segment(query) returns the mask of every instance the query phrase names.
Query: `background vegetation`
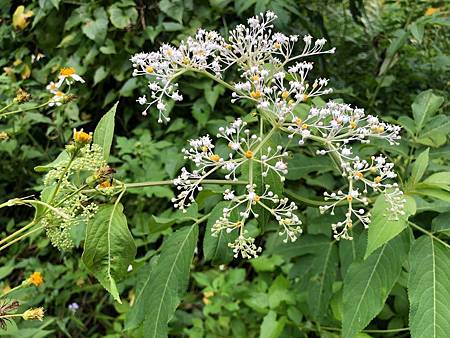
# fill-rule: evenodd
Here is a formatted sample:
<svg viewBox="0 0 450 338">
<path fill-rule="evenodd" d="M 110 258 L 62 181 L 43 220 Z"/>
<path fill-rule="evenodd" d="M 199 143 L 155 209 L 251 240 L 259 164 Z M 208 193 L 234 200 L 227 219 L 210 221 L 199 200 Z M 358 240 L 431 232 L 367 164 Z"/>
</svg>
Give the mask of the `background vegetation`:
<svg viewBox="0 0 450 338">
<path fill-rule="evenodd" d="M 209 80 L 186 78 L 181 86 L 187 99 L 173 107 L 171 124 L 163 127 L 152 117 L 142 117 L 136 98 L 146 91 L 145 83 L 131 76 L 130 56 L 137 52 L 154 50 L 167 40 L 176 43 L 201 27 L 226 33 L 229 29 L 255 13 L 271 9 L 278 15 L 277 29 L 289 34 L 323 36 L 337 49 L 336 54 L 319 58 L 316 73 L 330 78 L 335 91 L 329 98 L 341 98 L 404 128 L 401 147 L 378 145 L 396 164 L 402 187 L 414 200 L 416 206 L 409 223 L 394 225 L 379 221 L 377 231 L 388 232 L 394 227 L 396 234 L 367 249 L 367 243 L 374 243 L 370 232 L 355 229 L 353 242 L 330 241 L 332 216 L 322 216 L 312 204 L 324 191 L 338 187 L 340 183 L 330 165 L 303 152 L 294 153 L 286 187 L 287 193 L 301 205 L 305 234 L 297 243 L 280 246 L 270 228 L 261 240 L 265 248 L 263 255 L 253 261 L 231 260 L 225 255 L 206 254 L 202 239 L 209 235 L 202 224 L 198 249 L 191 266 L 191 278 L 174 281 L 182 301 L 168 327 L 171 336 L 210 337 L 338 337 L 344 321 L 344 335 L 364 337 L 430 337 L 428 328 L 414 320 L 422 295 L 428 292 L 429 281 L 408 280 L 408 272 L 437 277 L 441 283 L 438 298 L 445 299 L 438 316 L 450 317 L 449 265 L 450 206 L 448 93 L 450 60 L 448 8 L 444 8 L 445 1 L 373 1 L 213 0 L 208 1 L 170 0 L 75 1 L 46 0 L 20 1 L 0 0 L 0 100 L 7 104 L 19 88 L 27 90 L 36 101 L 47 96 L 43 89 L 62 67 L 72 66 L 87 82 L 73 89 L 76 100 L 59 108 L 28 111 L 0 121 L 0 200 L 31 195 L 40 189 L 43 177 L 33 168 L 52 161 L 72 136 L 72 128 L 81 127 L 92 131 L 103 114 L 117 101 L 116 136 L 110 161 L 116 167 L 118 179 L 129 182 L 152 181 L 174 178 L 184 162 L 180 150 L 187 140 L 211 130 L 228 115 L 249 114 L 237 106 L 231 106 L 223 88 Z M 130 306 L 135 303 L 142 283 L 155 265 L 163 243 L 176 245 L 172 232 L 183 224 L 212 210 L 217 201 L 206 192 L 197 210 L 186 219 L 173 211 L 170 201 L 173 193 L 170 187 L 147 187 L 127 195 L 123 200 L 129 226 L 139 250 L 133 268 L 119 286 L 124 303 L 118 305 L 90 274 L 80 260 L 83 234 L 79 229 L 77 247 L 71 252 L 58 252 L 41 233 L 2 252 L 0 258 L 0 286 L 16 285 L 32 271 L 42 271 L 45 282 L 39 289 L 25 289 L 19 296 L 30 304 L 47 308 L 45 322 L 12 324 L 0 334 L 21 337 L 67 336 L 76 337 L 135 337 L 143 334 L 141 329 L 124 331 Z M 32 216 L 31 208 L 0 209 L 0 229 L 3 237 Z M 435 337 L 449 337 L 450 328 L 434 321 Z M 351 316 L 356 300 L 350 299 L 346 288 L 356 290 L 364 297 Z M 80 306 L 76 312 L 70 311 L 68 305 L 75 302 Z M 372 253 L 365 261 L 365 252 Z M 307 197 L 303 205 L 300 196 Z"/>
</svg>

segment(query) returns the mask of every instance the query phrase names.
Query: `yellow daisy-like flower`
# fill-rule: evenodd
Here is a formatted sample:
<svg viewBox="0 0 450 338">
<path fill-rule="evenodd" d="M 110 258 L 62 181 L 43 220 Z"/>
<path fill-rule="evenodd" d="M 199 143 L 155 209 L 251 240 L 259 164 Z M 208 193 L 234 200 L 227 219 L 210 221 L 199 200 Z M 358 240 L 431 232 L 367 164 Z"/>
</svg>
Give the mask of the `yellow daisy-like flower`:
<svg viewBox="0 0 450 338">
<path fill-rule="evenodd" d="M 35 285 L 37 287 L 39 287 L 43 282 L 44 281 L 41 273 L 39 272 L 33 272 L 28 279 L 28 283 Z"/>
<path fill-rule="evenodd" d="M 84 129 L 82 129 L 79 131 L 78 132 L 75 128 L 74 130 L 74 141 L 81 144 L 85 144 L 89 143 L 92 139 L 92 133 L 87 133 L 82 130 Z"/>
</svg>

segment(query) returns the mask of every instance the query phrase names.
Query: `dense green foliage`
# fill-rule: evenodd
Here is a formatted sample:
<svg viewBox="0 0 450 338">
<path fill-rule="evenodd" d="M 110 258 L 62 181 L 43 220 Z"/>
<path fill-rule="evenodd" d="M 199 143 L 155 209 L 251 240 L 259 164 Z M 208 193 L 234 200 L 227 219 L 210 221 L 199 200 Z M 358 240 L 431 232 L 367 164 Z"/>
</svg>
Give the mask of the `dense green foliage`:
<svg viewBox="0 0 450 338">
<path fill-rule="evenodd" d="M 177 43 L 200 28 L 217 30 L 224 35 L 244 18 L 269 9 L 279 16 L 275 29 L 291 34 L 324 36 L 337 53 L 318 57 L 314 72 L 328 78 L 335 91 L 324 99 L 342 99 L 403 128 L 399 147 L 376 141 L 358 150 L 367 155 L 382 151 L 395 164 L 400 186 L 407 196 L 406 215 L 396 221 L 386 218 L 386 201 L 380 196 L 372 207 L 373 219 L 368 230 L 355 226 L 352 241 L 333 241 L 330 225 L 335 216 L 318 214 L 324 190 L 339 190 L 343 183 L 331 160 L 305 148 L 290 147 L 291 158 L 284 188 L 286 195 L 298 204 L 304 232 L 294 244 L 280 241 L 274 222 L 267 221 L 258 240 L 265 250 L 254 260 L 234 259 L 225 234 L 211 238 L 212 223 L 221 215 L 220 195 L 223 189 L 214 185 L 200 193 L 196 204 L 184 214 L 172 208 L 173 188 L 167 185 L 128 189 L 121 199 L 102 197 L 108 204 L 102 205 L 94 219 L 73 228 L 74 250 L 59 252 L 41 230 L 8 248 L 0 248 L 0 288 L 18 285 L 33 271 L 41 271 L 45 282 L 38 288 L 19 289 L 13 295 L 28 307 L 42 306 L 46 309 L 44 322 L 19 321 L 11 323 L 0 334 L 18 337 L 70 336 L 75 337 L 162 337 L 166 336 L 207 337 L 450 337 L 450 275 L 448 269 L 450 258 L 450 121 L 448 113 L 449 22 L 443 1 L 309 1 L 275 0 L 198 1 L 164 0 L 83 1 L 35 0 L 25 3 L 9 0 L 0 0 L 0 159 L 0 240 L 31 221 L 35 211 L 27 206 L 1 207 L 9 199 L 37 194 L 46 186 L 41 173 L 68 159 L 61 158 L 47 167 L 71 140 L 73 127 L 94 132 L 94 143 L 101 146 L 103 157 L 116 169 L 115 178 L 123 182 L 142 182 L 174 179 L 185 162 L 181 151 L 187 140 L 206 133 L 215 134 L 218 126 L 231 116 L 249 117 L 245 106 L 230 103 L 227 89 L 205 77 L 190 74 L 179 81 L 185 100 L 171 107 L 171 123 L 158 125 L 154 115 L 143 117 L 136 99 L 147 91 L 146 82 L 132 76 L 131 54 L 155 50 L 164 42 Z M 74 67 L 87 83 L 71 87 L 72 101 L 61 106 L 29 110 L 3 117 L 1 113 L 21 87 L 32 95 L 32 102 L 20 105 L 23 110 L 46 100 L 45 85 L 56 78 L 61 67 Z M 42 201 L 53 201 L 52 187 L 42 192 Z M 68 304 L 79 303 L 79 310 L 70 311 Z M 44 217 L 42 207 L 36 206 L 37 217 Z M 322 105 L 320 99 L 307 104 Z M 337 207 L 336 215 L 346 211 Z M 16 12 L 21 4 L 26 10 Z"/>
</svg>

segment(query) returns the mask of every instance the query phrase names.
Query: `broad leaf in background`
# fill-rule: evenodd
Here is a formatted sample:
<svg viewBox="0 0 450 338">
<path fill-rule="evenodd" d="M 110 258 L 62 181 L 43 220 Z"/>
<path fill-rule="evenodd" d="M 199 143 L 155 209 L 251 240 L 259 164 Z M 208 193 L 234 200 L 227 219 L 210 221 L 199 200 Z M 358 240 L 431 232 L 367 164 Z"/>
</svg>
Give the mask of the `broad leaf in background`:
<svg viewBox="0 0 450 338">
<path fill-rule="evenodd" d="M 450 330 L 450 249 L 439 242 L 428 236 L 422 236 L 414 242 L 410 254 L 410 268 L 408 286 L 408 292 L 410 304 L 410 329 L 412 338 L 431 338 L 448 337 Z"/>
<path fill-rule="evenodd" d="M 296 153 L 298 154 L 294 154 L 293 158 L 289 160 L 288 167 L 289 170 L 286 178 L 290 180 L 297 180 L 312 172 L 324 172 L 333 170 L 333 165 L 329 157 L 322 156 L 310 157 L 300 153 Z"/>
<path fill-rule="evenodd" d="M 410 235 L 409 231 L 404 231 L 393 239 L 371 254 L 366 260 L 353 262 L 350 266 L 344 279 L 343 306 L 342 338 L 352 338 L 359 332 L 364 329 L 375 316 L 381 311 L 388 296 L 392 288 L 400 275 L 402 265 L 408 256 L 410 244 Z"/>
<path fill-rule="evenodd" d="M 115 122 L 115 116 L 117 107 L 119 102 L 117 102 L 100 120 L 94 132 L 94 136 L 93 137 L 94 143 L 100 145 L 102 148 L 105 161 L 108 161 L 114 134 Z"/>
<path fill-rule="evenodd" d="M 428 90 L 419 94 L 411 105 L 414 119 L 416 123 L 416 131 L 419 132 L 424 126 L 426 121 L 437 111 L 444 101 L 444 98 L 433 94 L 432 90 Z"/>
<path fill-rule="evenodd" d="M 338 251 L 335 241 L 330 241 L 326 249 L 320 251 L 315 257 L 312 266 L 312 273 L 307 287 L 308 295 L 308 304 L 314 318 L 319 320 L 326 316 L 332 293 L 332 287 L 335 280 L 338 262 Z"/>
<path fill-rule="evenodd" d="M 233 251 L 228 247 L 228 243 L 233 242 L 236 235 L 236 229 L 233 233 L 228 233 L 224 230 L 219 233 L 217 237 L 212 236 L 211 230 L 217 219 L 223 216 L 223 209 L 229 205 L 229 202 L 220 202 L 212 210 L 208 220 L 203 242 L 203 251 L 204 257 L 206 261 L 212 260 L 213 264 L 224 264 L 230 262 L 233 258 Z"/>
<path fill-rule="evenodd" d="M 260 332 L 260 338 L 276 338 L 280 337 L 286 322 L 286 318 L 282 317 L 281 319 L 277 320 L 277 313 L 274 311 L 269 311 L 269 313 L 265 316 L 261 325 Z"/>
<path fill-rule="evenodd" d="M 424 174 L 428 166 L 429 162 L 429 148 L 428 148 L 420 154 L 417 158 L 413 165 L 411 175 L 411 177 L 409 181 L 410 186 L 413 187 L 420 181 Z"/>
<path fill-rule="evenodd" d="M 89 271 L 97 278 L 104 288 L 110 292 L 114 299 L 121 303 L 120 298 L 116 283 L 119 280 L 126 274 L 128 266 L 133 262 L 136 254 L 136 247 L 132 236 L 128 228 L 126 218 L 123 212 L 123 206 L 119 203 L 112 205 L 102 205 L 95 216 L 87 225 L 86 234 L 82 259 Z"/>
<path fill-rule="evenodd" d="M 132 329 L 137 327 L 143 323 L 146 336 L 154 338 L 167 337 L 167 324 L 172 317 L 184 293 L 188 283 L 190 267 L 197 243 L 198 233 L 198 225 L 194 224 L 183 228 L 170 235 L 164 243 L 161 250 L 161 254 L 157 264 L 152 270 L 144 284 L 144 286 L 136 299 L 135 305 L 131 308 L 126 321 L 126 329 Z"/>
<path fill-rule="evenodd" d="M 406 201 L 404 209 L 405 214 L 394 218 L 389 213 L 390 206 L 384 195 L 380 195 L 377 199 L 371 212 L 372 216 L 372 220 L 369 226 L 367 245 L 365 256 L 366 259 L 371 253 L 396 236 L 406 228 L 408 218 L 416 213 L 416 205 L 414 199 L 409 196 L 405 196 Z"/>
</svg>

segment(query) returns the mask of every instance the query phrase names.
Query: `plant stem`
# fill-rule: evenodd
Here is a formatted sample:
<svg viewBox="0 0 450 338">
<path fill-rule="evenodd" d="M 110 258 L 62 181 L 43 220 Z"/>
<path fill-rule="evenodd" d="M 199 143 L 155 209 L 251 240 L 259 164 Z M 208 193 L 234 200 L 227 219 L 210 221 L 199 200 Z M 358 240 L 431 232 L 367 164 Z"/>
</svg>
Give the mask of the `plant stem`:
<svg viewBox="0 0 450 338">
<path fill-rule="evenodd" d="M 429 236 L 433 239 L 439 242 L 445 246 L 449 249 L 450 249 L 450 245 L 439 238 L 435 236 L 430 232 L 425 229 L 424 229 L 418 225 L 410 221 L 407 222 L 414 228 Z"/>
<path fill-rule="evenodd" d="M 0 108 L 0 113 L 1 113 L 5 110 L 12 106 L 15 102 L 14 101 L 12 102 L 1 109 Z"/>
<path fill-rule="evenodd" d="M 33 220 L 33 221 L 8 236 L 1 240 L 0 241 L 0 245 L 4 243 L 13 238 L 19 234 L 32 227 L 36 224 L 36 220 Z"/>
<path fill-rule="evenodd" d="M 41 226 L 39 227 L 34 229 L 26 233 L 21 236 L 20 236 L 8 243 L 0 247 L 0 251 L 4 250 L 5 249 L 11 245 L 27 237 L 33 233 L 37 231 L 42 229 L 43 227 Z"/>
<path fill-rule="evenodd" d="M 47 105 L 51 101 L 48 101 L 40 105 L 32 107 L 21 109 L 19 109 L 12 111 L 0 114 L 0 118 L 15 114 L 16 113 L 18 113 L 26 111 L 38 109 L 43 107 Z M 3 109 L 2 110 L 3 112 Z"/>
</svg>

